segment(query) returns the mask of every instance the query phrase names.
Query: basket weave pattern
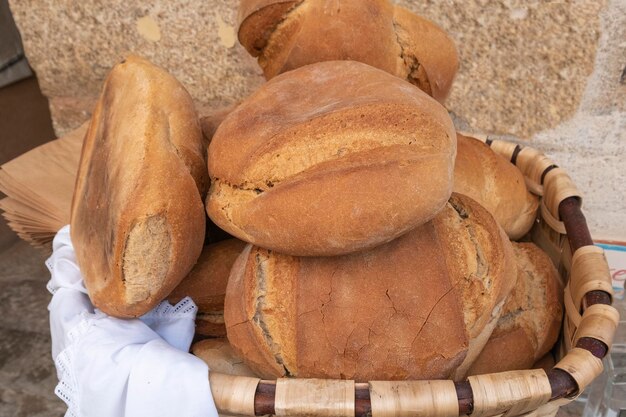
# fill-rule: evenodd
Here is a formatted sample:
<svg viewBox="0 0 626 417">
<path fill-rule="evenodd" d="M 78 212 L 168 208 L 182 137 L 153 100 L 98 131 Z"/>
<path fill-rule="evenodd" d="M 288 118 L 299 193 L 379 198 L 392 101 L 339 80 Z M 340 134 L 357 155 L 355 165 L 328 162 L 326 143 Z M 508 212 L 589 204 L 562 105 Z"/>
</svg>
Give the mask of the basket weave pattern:
<svg viewBox="0 0 626 417">
<path fill-rule="evenodd" d="M 353 381 L 309 379 L 281 379 L 274 381 L 212 373 L 210 377 L 214 399 L 220 413 L 254 416 L 268 414 L 283 416 L 349 416 L 370 415 L 374 417 L 409 416 L 451 417 L 469 414 L 473 416 L 531 416 L 538 417 L 554 415 L 560 406 L 573 399 L 603 371 L 602 358 L 608 353 L 619 319 L 618 311 L 611 306 L 612 286 L 608 267 L 603 250 L 593 245 L 584 217 L 581 211 L 582 197 L 567 173 L 539 151 L 504 141 L 479 137 L 496 152 L 517 166 L 524 175 L 528 189 L 541 198 L 539 214 L 532 231 L 532 240 L 549 255 L 557 267 L 565 285 L 564 301 L 566 313 L 559 350 L 561 359 L 551 371 L 537 370 L 513 371 L 469 377 L 467 381 L 372 381 L 368 383 L 357 383 Z"/>
</svg>

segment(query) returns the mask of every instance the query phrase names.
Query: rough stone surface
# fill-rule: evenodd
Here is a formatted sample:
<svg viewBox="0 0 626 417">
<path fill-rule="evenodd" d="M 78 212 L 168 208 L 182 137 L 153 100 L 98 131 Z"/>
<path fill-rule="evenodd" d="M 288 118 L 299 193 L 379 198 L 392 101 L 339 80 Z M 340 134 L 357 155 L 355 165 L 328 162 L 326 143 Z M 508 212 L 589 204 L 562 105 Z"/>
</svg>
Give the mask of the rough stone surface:
<svg viewBox="0 0 626 417">
<path fill-rule="evenodd" d="M 181 81 L 197 101 L 208 103 L 237 100 L 247 95 L 264 81 L 256 63 L 236 41 L 236 6 L 232 0 L 207 1 L 189 0 L 147 2 L 138 0 L 93 0 L 77 2 L 69 0 L 11 0 L 10 6 L 22 35 L 27 56 L 38 76 L 42 90 L 48 97 L 93 97 L 98 95 L 103 80 L 110 68 L 127 53 L 134 52 L 165 68 Z"/>
<path fill-rule="evenodd" d="M 46 257 L 44 253 L 33 248 L 23 241 L 19 241 L 0 254 L 0 363 L 0 416 L 31 417 L 59 417 L 64 415 L 66 408 L 64 403 L 55 396 L 54 389 L 57 383 L 56 371 L 52 361 L 47 306 L 51 296 L 45 287 L 49 274 L 43 263 Z"/>
<path fill-rule="evenodd" d="M 503 133 L 526 137 L 537 131 L 551 127 L 568 118 L 576 111 L 585 86 L 586 77 L 592 72 L 599 27 L 598 15 L 606 3 L 601 0 L 585 0 L 574 2 L 534 2 L 507 0 L 488 1 L 438 0 L 418 1 L 402 0 L 398 3 L 435 21 L 452 35 L 456 42 L 461 59 L 460 69 L 447 104 L 453 112 L 467 120 L 474 128 L 495 133 Z"/>
<path fill-rule="evenodd" d="M 82 124 L 89 119 L 97 101 L 97 97 L 89 97 L 82 96 L 78 97 L 52 97 L 48 100 L 53 123 L 54 130 L 59 137 L 64 135 Z"/>
<path fill-rule="evenodd" d="M 22 33 L 27 56 L 40 77 L 44 93 L 52 97 L 95 97 L 108 70 L 124 54 L 133 51 L 168 69 L 187 87 L 194 98 L 201 103 L 230 102 L 245 97 L 263 81 L 256 63 L 236 41 L 236 3 L 231 0 L 198 1 L 194 0 L 158 1 L 149 6 L 138 0 L 106 2 L 102 0 L 92 0 L 76 3 L 69 0 L 56 1 L 12 0 L 11 7 Z M 598 16 L 606 0 L 582 0 L 574 3 L 552 2 L 433 0 L 417 2 L 402 0 L 397 3 L 428 17 L 450 32 L 457 43 L 461 58 L 461 69 L 448 103 L 451 109 L 477 129 L 525 136 L 555 125 L 571 116 L 577 108 L 588 76 L 592 71 L 599 26 Z M 62 121 L 56 121 L 54 126 L 70 125 Z"/>
</svg>

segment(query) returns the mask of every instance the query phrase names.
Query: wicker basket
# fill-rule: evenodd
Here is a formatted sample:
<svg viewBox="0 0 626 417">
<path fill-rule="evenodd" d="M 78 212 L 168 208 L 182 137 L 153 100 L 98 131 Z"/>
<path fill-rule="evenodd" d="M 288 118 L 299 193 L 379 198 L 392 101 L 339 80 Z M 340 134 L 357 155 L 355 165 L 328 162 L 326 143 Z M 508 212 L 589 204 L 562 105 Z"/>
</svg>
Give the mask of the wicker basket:
<svg viewBox="0 0 626 417">
<path fill-rule="evenodd" d="M 565 312 L 562 335 L 558 350 L 560 359 L 554 368 L 548 372 L 541 370 L 514 371 L 469 377 L 467 381 L 455 382 L 446 380 L 428 381 L 373 381 L 366 383 L 342 380 L 296 379 L 281 379 L 273 381 L 214 373 L 210 374 L 213 396 L 219 411 L 223 414 L 297 416 L 431 416 L 435 417 L 467 415 L 478 416 L 553 416 L 560 406 L 573 399 L 603 371 L 602 360 L 611 345 L 619 318 L 617 310 L 611 306 L 612 287 L 608 266 L 602 249 L 594 246 L 581 210 L 582 199 L 577 189 L 565 171 L 559 168 L 543 154 L 533 149 L 504 141 L 482 137 L 483 141 L 518 167 L 524 176 L 529 190 L 542 198 L 538 218 L 531 233 L 533 241 L 549 255 L 557 267 L 565 285 Z"/>
</svg>

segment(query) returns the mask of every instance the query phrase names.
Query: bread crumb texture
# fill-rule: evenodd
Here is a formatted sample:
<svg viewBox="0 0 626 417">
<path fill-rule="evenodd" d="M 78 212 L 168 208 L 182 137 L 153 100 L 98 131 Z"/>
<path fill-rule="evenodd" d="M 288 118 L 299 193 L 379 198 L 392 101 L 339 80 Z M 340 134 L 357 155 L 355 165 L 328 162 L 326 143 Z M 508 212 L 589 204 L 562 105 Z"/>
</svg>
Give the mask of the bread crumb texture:
<svg viewBox="0 0 626 417">
<path fill-rule="evenodd" d="M 123 280 L 125 287 L 125 298 L 127 303 L 134 304 L 150 298 L 154 292 L 160 290 L 168 271 L 171 255 L 171 235 L 167 221 L 163 215 L 153 215 L 137 221 L 134 225 L 128 235 L 123 256 Z"/>
</svg>

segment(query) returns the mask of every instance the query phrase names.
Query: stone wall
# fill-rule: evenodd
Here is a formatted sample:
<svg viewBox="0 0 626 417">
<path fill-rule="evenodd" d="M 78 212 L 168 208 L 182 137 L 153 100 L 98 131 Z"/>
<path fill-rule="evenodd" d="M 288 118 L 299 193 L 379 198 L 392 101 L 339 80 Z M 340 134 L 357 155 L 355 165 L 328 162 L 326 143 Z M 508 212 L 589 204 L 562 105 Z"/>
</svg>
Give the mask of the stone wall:
<svg viewBox="0 0 626 417">
<path fill-rule="evenodd" d="M 626 88 L 622 74 L 626 61 L 626 0 L 578 0 L 574 2 L 494 0 L 396 0 L 400 4 L 433 20 L 449 31 L 456 41 L 461 59 L 460 71 L 447 104 L 460 128 L 519 138 L 545 151 L 570 173 L 586 196 L 585 207 L 594 236 L 598 238 L 626 240 L 625 170 L 622 161 L 626 153 Z M 108 69 L 125 54 L 133 51 L 168 69 L 186 86 L 199 105 L 208 106 L 224 105 L 245 97 L 263 82 L 259 68 L 236 41 L 236 0 L 158 0 L 149 3 L 137 0 L 10 0 L 11 8 L 22 35 L 27 56 L 38 75 L 44 93 L 49 97 L 56 131 L 59 135 L 78 125 L 87 118 Z"/>
</svg>

